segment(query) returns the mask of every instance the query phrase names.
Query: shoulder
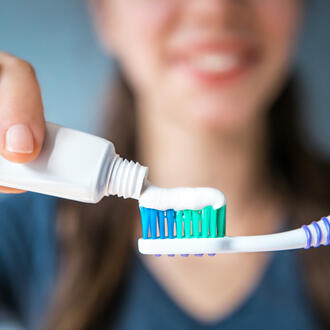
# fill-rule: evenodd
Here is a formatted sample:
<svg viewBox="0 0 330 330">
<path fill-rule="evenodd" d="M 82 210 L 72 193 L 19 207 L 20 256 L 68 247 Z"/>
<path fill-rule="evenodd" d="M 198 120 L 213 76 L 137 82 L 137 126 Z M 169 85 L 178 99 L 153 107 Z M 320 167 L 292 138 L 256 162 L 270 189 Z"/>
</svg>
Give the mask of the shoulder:
<svg viewBox="0 0 330 330">
<path fill-rule="evenodd" d="M 53 277 L 56 271 L 57 244 L 55 226 L 58 203 L 56 198 L 34 193 L 25 193 L 16 195 L 0 195 L 0 299 L 5 305 L 12 306 L 18 311 L 26 316 L 35 308 L 41 308 L 45 302 L 48 296 L 52 286 Z M 28 300 L 30 305 L 25 304 Z"/>
<path fill-rule="evenodd" d="M 51 242 L 54 243 L 55 235 L 55 220 L 58 201 L 56 198 L 44 195 L 29 192 L 27 193 L 12 195 L 0 195 L 0 246 L 1 250 L 13 251 L 25 246 L 26 253 L 35 247 L 40 247 Z"/>
<path fill-rule="evenodd" d="M 14 221 L 19 219 L 23 222 L 34 222 L 41 218 L 52 215 L 56 211 L 57 205 L 57 199 L 53 197 L 48 196 L 34 193 L 27 192 L 27 193 L 11 195 L 0 195 L 0 223 L 7 221 Z"/>
</svg>

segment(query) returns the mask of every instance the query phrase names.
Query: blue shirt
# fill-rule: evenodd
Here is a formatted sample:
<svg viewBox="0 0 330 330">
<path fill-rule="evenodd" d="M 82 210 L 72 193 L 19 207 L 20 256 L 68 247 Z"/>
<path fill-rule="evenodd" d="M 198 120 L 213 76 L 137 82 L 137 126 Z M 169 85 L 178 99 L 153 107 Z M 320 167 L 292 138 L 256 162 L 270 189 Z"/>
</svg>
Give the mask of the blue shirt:
<svg viewBox="0 0 330 330">
<path fill-rule="evenodd" d="M 157 283 L 138 257 L 133 257 L 131 262 L 130 271 L 126 277 L 117 307 L 119 307 L 111 329 L 122 330 L 166 330 L 170 329 L 187 330 L 239 330 L 243 329 L 264 330 L 315 330 L 320 329 L 305 291 L 300 275 L 301 269 L 297 262 L 296 252 L 278 252 L 273 255 L 263 276 L 258 285 L 249 296 L 235 311 L 224 319 L 211 323 L 203 323 L 194 319 L 180 308 Z M 57 243 L 55 231 L 55 219 L 58 202 L 56 198 L 30 193 L 19 195 L 2 197 L 0 201 L 0 305 L 13 312 L 27 328 L 35 330 L 40 322 L 50 300 L 57 269 Z"/>
</svg>

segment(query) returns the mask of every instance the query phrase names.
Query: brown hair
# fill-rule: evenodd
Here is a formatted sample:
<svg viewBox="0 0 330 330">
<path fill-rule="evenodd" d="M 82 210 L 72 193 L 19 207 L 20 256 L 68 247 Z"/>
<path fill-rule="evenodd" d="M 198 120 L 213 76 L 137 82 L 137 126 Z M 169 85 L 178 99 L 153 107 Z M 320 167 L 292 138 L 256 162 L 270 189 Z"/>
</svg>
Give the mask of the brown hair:
<svg viewBox="0 0 330 330">
<path fill-rule="evenodd" d="M 85 205 L 70 201 L 63 201 L 61 206 L 62 216 L 59 217 L 58 224 L 61 253 L 60 274 L 57 288 L 46 328 L 50 330 L 72 330 L 101 329 L 105 328 L 106 316 L 110 317 L 116 313 L 114 301 L 124 275 L 129 258 L 131 229 L 130 222 L 137 207 L 135 202 L 108 197 L 96 205 Z M 303 131 L 300 126 L 297 102 L 296 84 L 291 80 L 285 87 L 269 113 L 269 165 L 274 183 L 280 192 L 286 195 L 290 207 L 292 227 L 297 227 L 327 214 L 330 197 L 330 165 L 312 153 L 303 142 Z M 123 157 L 136 160 L 134 97 L 122 77 L 118 82 L 113 95 L 109 133 L 106 137 L 114 143 L 119 154 Z M 328 283 L 330 272 L 329 251 L 323 247 L 306 252 L 301 250 L 301 260 L 306 282 L 316 310 L 326 329 L 330 327 L 330 319 L 328 306 L 330 305 L 330 289 Z"/>
</svg>

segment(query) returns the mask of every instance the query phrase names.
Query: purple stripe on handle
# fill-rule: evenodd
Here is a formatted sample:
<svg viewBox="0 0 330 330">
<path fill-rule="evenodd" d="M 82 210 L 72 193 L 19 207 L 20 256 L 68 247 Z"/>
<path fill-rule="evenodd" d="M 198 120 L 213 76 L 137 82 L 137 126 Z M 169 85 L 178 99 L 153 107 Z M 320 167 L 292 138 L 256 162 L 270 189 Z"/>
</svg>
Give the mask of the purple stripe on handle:
<svg viewBox="0 0 330 330">
<path fill-rule="evenodd" d="M 307 227 L 309 226 L 303 225 L 302 228 L 305 231 L 307 242 L 305 249 L 309 249 L 311 246 L 312 240 L 312 236 L 309 228 Z"/>
<path fill-rule="evenodd" d="M 315 247 L 319 247 L 321 243 L 322 239 L 322 233 L 320 228 L 317 222 L 314 221 L 312 224 L 315 230 L 317 235 L 316 239 L 316 243 Z"/>
<path fill-rule="evenodd" d="M 329 220 L 325 217 L 322 218 L 322 219 L 324 223 L 327 230 L 327 239 L 324 245 L 326 245 L 330 244 L 330 225 Z"/>
</svg>

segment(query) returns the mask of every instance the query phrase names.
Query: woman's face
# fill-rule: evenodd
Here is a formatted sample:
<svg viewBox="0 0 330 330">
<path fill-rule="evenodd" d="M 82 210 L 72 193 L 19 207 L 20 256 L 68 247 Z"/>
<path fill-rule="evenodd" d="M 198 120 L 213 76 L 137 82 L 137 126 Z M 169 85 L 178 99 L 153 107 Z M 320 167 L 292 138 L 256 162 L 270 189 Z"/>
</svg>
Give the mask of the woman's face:
<svg viewBox="0 0 330 330">
<path fill-rule="evenodd" d="M 149 104 L 148 111 L 152 111 L 166 121 L 174 121 L 181 125 L 203 126 L 227 131 L 241 129 L 243 125 L 247 125 L 262 112 L 277 95 L 287 76 L 290 69 L 291 56 L 301 16 L 302 0 L 94 0 L 103 41 L 107 48 L 115 54 L 141 103 Z"/>
</svg>

